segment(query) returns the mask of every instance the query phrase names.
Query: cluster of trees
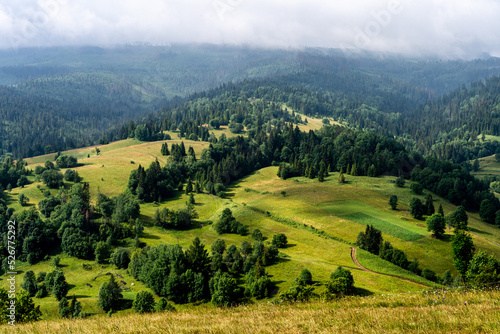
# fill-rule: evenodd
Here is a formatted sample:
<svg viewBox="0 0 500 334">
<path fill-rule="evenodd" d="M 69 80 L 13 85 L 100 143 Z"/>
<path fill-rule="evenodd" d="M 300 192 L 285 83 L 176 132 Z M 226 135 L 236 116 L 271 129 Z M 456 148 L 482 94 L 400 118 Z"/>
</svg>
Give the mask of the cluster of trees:
<svg viewBox="0 0 500 334">
<path fill-rule="evenodd" d="M 129 177 L 128 186 L 132 194 L 136 195 L 138 199 L 147 202 L 160 202 L 164 199 L 171 197 L 175 194 L 175 191 L 179 189 L 185 179 L 187 171 L 186 170 L 187 166 L 182 163 L 172 162 L 162 168 L 157 160 L 152 162 L 146 170 L 140 164 L 137 169 L 132 171 Z"/>
<path fill-rule="evenodd" d="M 2 113 L 0 117 L 12 124 L 1 134 L 0 150 L 11 152 L 17 157 L 48 153 L 73 147 L 90 145 L 101 132 L 119 123 L 101 142 L 106 142 L 135 136 L 136 126 L 130 128 L 126 123 L 133 117 L 140 117 L 144 110 L 156 109 L 159 104 L 179 103 L 178 97 L 166 102 L 164 87 L 168 87 L 168 96 L 183 95 L 217 86 L 222 82 L 236 82 L 251 75 L 255 80 L 246 80 L 237 84 L 224 84 L 210 91 L 192 95 L 189 100 L 211 99 L 215 96 L 237 95 L 249 98 L 273 100 L 287 105 L 305 114 L 339 119 L 352 126 L 400 136 L 411 134 L 411 146 L 422 146 L 430 152 L 433 143 L 425 140 L 427 133 L 442 142 L 459 136 L 461 146 L 467 147 L 466 136 L 478 131 L 495 132 L 495 119 L 485 110 L 495 110 L 495 85 L 488 81 L 459 89 L 437 102 L 435 97 L 453 87 L 495 74 L 497 65 L 495 60 L 456 63 L 452 62 L 412 62 L 401 59 L 381 60 L 370 56 L 353 59 L 338 54 L 320 55 L 310 52 L 284 55 L 281 51 L 242 51 L 217 52 L 214 61 L 213 50 L 181 50 L 182 54 L 191 54 L 183 60 L 174 52 L 168 51 L 168 56 L 156 59 L 154 65 L 147 62 L 131 66 L 122 62 L 122 54 L 114 58 L 112 69 L 103 74 L 94 73 L 86 74 L 88 63 L 79 71 L 70 66 L 21 66 L 2 68 L 16 82 L 16 87 L 1 87 Z M 203 123 L 193 122 L 199 138 L 204 138 L 202 125 L 218 119 L 222 125 L 246 125 L 222 115 L 226 109 L 235 110 L 221 98 L 210 106 L 211 116 Z M 178 129 L 186 133 L 188 125 L 172 120 L 156 128 L 140 125 L 136 136 L 150 140 L 163 130 Z M 145 71 L 130 70 L 138 67 L 155 66 L 155 80 L 144 80 Z M 469 126 L 466 121 L 473 112 L 479 114 Z M 442 136 L 436 124 L 443 124 L 447 136 Z M 198 108 L 197 103 L 190 103 L 186 111 Z M 108 64 L 98 64 L 99 69 L 109 69 Z M 450 153 L 458 150 L 445 148 Z M 468 117 L 460 117 L 466 111 Z M 44 129 L 33 133 L 32 129 Z M 81 63 L 76 59 L 72 64 Z M 129 63 L 131 57 L 125 57 Z"/>
<path fill-rule="evenodd" d="M 183 141 L 180 145 L 173 144 L 169 152 L 172 159 L 162 168 L 156 160 L 146 169 L 140 166 L 130 174 L 128 186 L 139 199 L 149 202 L 161 200 L 173 196 L 176 190 L 183 189 L 183 184 L 187 182 L 186 191 L 200 192 L 204 191 L 220 196 L 224 196 L 225 185 L 246 175 L 256 169 L 281 162 L 287 163 L 280 168 L 280 176 L 285 178 L 295 175 L 306 175 L 311 178 L 318 177 L 321 181 L 332 171 L 342 171 L 354 175 L 364 175 L 377 176 L 385 173 L 398 174 L 406 154 L 402 146 L 393 140 L 372 134 L 359 132 L 340 127 L 328 127 L 316 132 L 303 133 L 291 124 L 285 124 L 268 127 L 270 133 L 262 126 L 247 124 L 252 137 L 246 138 L 242 137 L 226 138 L 223 134 L 219 139 L 210 137 L 211 145 L 202 152 L 201 158 L 197 160 L 191 147 L 186 154 Z M 164 155 L 168 147 L 163 146 Z"/>
<path fill-rule="evenodd" d="M 57 268 L 49 273 L 43 272 L 39 272 L 37 277 L 34 272 L 30 270 L 25 273 L 21 287 L 24 290 L 28 293 L 30 297 L 43 298 L 51 294 L 59 301 L 66 297 L 69 287 L 64 274 L 62 270 Z"/>
<path fill-rule="evenodd" d="M 199 239 L 195 238 L 191 246 L 184 251 L 177 245 L 161 245 L 137 250 L 132 254 L 132 258 L 128 268 L 133 276 L 141 281 L 149 287 L 157 294 L 177 303 L 183 303 L 210 300 L 214 305 L 225 306 L 234 304 L 245 298 L 245 290 L 247 295 L 261 298 L 268 297 L 273 286 L 265 271 L 264 267 L 273 263 L 279 254 L 276 246 L 268 246 L 261 242 L 255 242 L 253 246 L 245 240 L 239 249 L 233 245 L 226 249 L 225 241 L 218 239 L 211 246 L 211 256 Z M 246 286 L 242 288 L 237 281 L 244 275 Z"/>
<path fill-rule="evenodd" d="M 135 299 L 133 303 L 133 309 L 138 313 L 147 313 L 157 311 L 157 312 L 168 311 L 175 311 L 175 307 L 172 304 L 168 303 L 167 299 L 163 297 L 159 299 L 158 303 L 156 303 L 153 296 L 150 292 L 146 291 L 142 291 L 137 294 Z"/>
<path fill-rule="evenodd" d="M 25 291 L 21 291 L 17 293 L 14 299 L 15 301 L 15 313 L 11 318 L 11 311 L 7 308 L 11 307 L 11 298 L 9 298 L 9 293 L 4 288 L 0 288 L 0 324 L 5 325 L 14 325 L 17 323 L 24 323 L 37 321 L 41 319 L 42 313 L 39 306 L 35 305 L 33 300 L 29 293 Z"/>
<path fill-rule="evenodd" d="M 356 244 L 361 248 L 373 254 L 377 255 L 381 258 L 403 268 L 411 271 L 418 275 L 422 275 L 423 271 L 430 272 L 427 268 L 423 270 L 420 269 L 418 259 L 410 262 L 405 252 L 392 246 L 390 242 L 383 240 L 382 232 L 371 225 L 367 225 L 365 231 L 366 232 L 360 232 L 357 238 Z"/>
<path fill-rule="evenodd" d="M 0 201 L 0 232 L 4 245 L 0 254 L 0 260 L 2 264 L 2 272 L 7 270 L 7 222 L 14 219 L 17 223 L 16 234 L 16 254 L 18 259 L 32 264 L 42 259 L 52 250 L 60 246 L 63 252 L 71 256 L 86 259 L 95 258 L 98 242 L 105 242 L 111 246 L 116 244 L 119 240 L 142 233 L 142 223 L 137 220 L 140 210 L 138 201 L 130 192 L 126 192 L 111 199 L 102 194 L 98 195 L 97 205 L 94 210 L 90 205 L 89 185 L 83 182 L 74 184 L 68 191 L 62 188 L 55 197 L 48 192 L 46 197 L 38 203 L 40 211 L 46 218 L 45 220 L 34 207 L 15 213 Z"/>
<path fill-rule="evenodd" d="M 53 162 L 47 160 L 43 166 L 36 166 L 34 172 L 37 180 L 42 182 L 50 188 L 59 188 L 63 183 L 64 176 L 59 170 L 59 168 L 55 166 Z M 75 178 L 76 174 L 71 176 L 68 174 L 68 178 Z"/>
<path fill-rule="evenodd" d="M 289 289 L 280 293 L 278 297 L 278 301 L 283 302 L 294 302 L 301 301 L 299 302 L 307 301 L 316 296 L 317 296 L 314 292 L 313 282 L 311 273 L 308 269 L 304 269 L 296 280 L 294 285 Z M 330 298 L 333 296 L 341 296 L 352 295 L 356 293 L 356 289 L 354 286 L 354 279 L 351 272 L 340 265 L 335 271 L 330 274 L 330 280 L 325 283 L 326 291 L 323 297 Z"/>
<path fill-rule="evenodd" d="M 42 96 L 36 94 L 32 86 L 47 86 L 50 82 L 30 82 L 15 88 L 0 87 L 0 118 L 10 123 L 1 134 L 0 148 L 12 153 L 15 157 L 26 157 L 51 153 L 58 151 L 79 147 L 88 146 L 99 139 L 103 131 L 111 125 L 111 119 L 119 119 L 123 117 L 117 110 L 104 110 L 103 105 L 110 105 L 111 101 L 103 101 L 103 92 L 108 91 L 102 86 L 95 90 L 93 95 L 81 96 L 81 101 L 71 93 L 82 94 L 76 90 L 67 89 L 58 91 L 64 97 Z M 69 82 L 60 82 L 61 85 Z"/>
<path fill-rule="evenodd" d="M 27 176 L 31 173 L 26 168 L 26 163 L 24 160 L 20 159 L 14 162 L 14 161 L 11 157 L 7 157 L 3 163 L 0 163 L 0 193 L 4 190 L 10 190 L 15 187 L 23 187 L 29 183 Z"/>
<path fill-rule="evenodd" d="M 198 218 L 198 215 L 192 204 L 188 204 L 185 209 L 180 209 L 176 211 L 167 209 L 166 207 L 160 210 L 156 210 L 154 218 L 156 226 L 162 227 L 166 229 L 172 229 L 183 230 L 187 229 L 191 227 L 193 223 L 193 219 Z"/>
<path fill-rule="evenodd" d="M 74 156 L 60 155 L 56 160 L 56 166 L 59 168 L 72 168 L 77 166 L 78 165 L 77 158 L 73 157 Z"/>
<path fill-rule="evenodd" d="M 432 195 L 428 194 L 425 198 L 425 202 L 423 204 L 422 201 L 418 198 L 414 197 L 410 202 L 410 213 L 414 218 L 419 220 L 423 219 L 424 216 L 430 216 L 434 214 L 435 212 L 435 208 L 433 203 L 433 199 Z M 441 205 L 439 210 L 442 215 L 442 207 Z"/>
<path fill-rule="evenodd" d="M 496 212 L 500 209 L 500 202 L 489 189 L 489 182 L 480 180 L 474 177 L 462 166 L 441 160 L 431 158 L 427 158 L 424 163 L 415 166 L 411 172 L 411 179 L 416 182 L 420 183 L 423 187 L 445 198 L 454 204 L 463 206 L 466 210 L 479 211 L 482 219 L 489 223 L 495 223 Z"/>
<path fill-rule="evenodd" d="M 224 135 L 218 139 L 211 135 L 207 139 L 212 143 L 198 159 L 183 148 L 184 143 L 173 145 L 170 151 L 165 143 L 161 152 L 173 156 L 162 169 L 156 161 L 146 170 L 141 166 L 130 174 L 129 187 L 138 198 L 147 201 L 158 201 L 171 196 L 186 183 L 196 192 L 206 192 L 223 197 L 225 185 L 246 175 L 256 169 L 274 164 L 280 165 L 278 175 L 283 178 L 300 175 L 322 180 L 335 170 L 342 174 L 375 176 L 386 174 L 412 176 L 412 190 L 418 194 L 425 188 L 430 190 L 458 205 L 462 204 L 469 210 L 479 211 L 483 202 L 485 221 L 494 223 L 500 203 L 489 191 L 489 184 L 471 176 L 467 167 L 433 158 L 424 158 L 418 153 L 405 151 L 404 145 L 392 139 L 369 132 L 363 132 L 335 126 L 327 126 L 316 132 L 304 133 L 294 126 L 295 116 L 282 108 L 281 104 L 276 102 L 283 97 L 283 92 L 278 88 L 256 87 L 250 83 L 239 85 L 227 86 L 228 91 L 215 90 L 196 95 L 189 101 L 178 106 L 164 109 L 158 114 L 159 119 L 152 128 L 161 131 L 167 126 L 184 129 L 180 136 L 198 135 L 205 124 L 224 125 L 235 123 L 246 126 L 249 138 L 237 137 L 227 139 Z M 243 92 L 247 98 L 260 96 L 261 100 L 240 99 Z M 416 213 L 419 220 L 426 213 Z"/>
<path fill-rule="evenodd" d="M 230 233 L 234 233 L 239 234 L 245 236 L 248 232 L 248 228 L 244 225 L 237 221 L 235 217 L 232 215 L 232 211 L 228 208 L 225 208 L 219 220 L 215 225 L 215 229 L 218 234 Z"/>
<path fill-rule="evenodd" d="M 463 282 L 480 286 L 487 286 L 493 284 L 498 284 L 500 277 L 500 261 L 492 255 L 489 255 L 482 251 L 475 253 L 476 247 L 473 242 L 471 234 L 467 230 L 467 216 L 463 207 L 459 207 L 450 217 L 451 224 L 455 227 L 454 234 L 452 241 L 452 252 L 454 265 L 461 277 Z"/>
</svg>

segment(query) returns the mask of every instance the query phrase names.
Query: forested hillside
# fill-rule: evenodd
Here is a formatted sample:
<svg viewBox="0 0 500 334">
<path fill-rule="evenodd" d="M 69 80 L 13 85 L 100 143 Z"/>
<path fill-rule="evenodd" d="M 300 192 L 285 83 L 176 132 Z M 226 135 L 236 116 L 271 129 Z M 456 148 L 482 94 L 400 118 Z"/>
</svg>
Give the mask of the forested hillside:
<svg viewBox="0 0 500 334">
<path fill-rule="evenodd" d="M 176 104 L 183 98 L 217 87 L 248 91 L 248 95 L 288 104 L 292 108 L 307 115 L 329 116 L 351 127 L 371 130 L 383 135 L 397 135 L 408 147 L 449 159 L 447 149 L 432 148 L 437 141 L 442 141 L 443 134 L 429 129 L 430 138 L 420 139 L 427 124 L 418 123 L 423 112 L 436 124 L 432 106 L 447 102 L 437 102 L 443 93 L 500 72 L 500 62 L 495 58 L 472 61 L 451 61 L 408 59 L 397 56 L 365 53 L 357 54 L 346 54 L 338 50 L 310 49 L 291 51 L 198 45 L 173 45 L 166 47 L 142 46 L 127 46 L 111 49 L 93 47 L 69 48 L 25 49 L 16 52 L 4 51 L 0 53 L 0 81 L 4 86 L 0 100 L 1 108 L 0 155 L 11 154 L 15 157 L 25 157 L 95 144 L 106 130 L 132 120 L 136 121 L 148 113 L 153 113 L 165 105 Z M 482 131 L 484 127 L 471 118 L 465 130 L 459 128 L 460 137 L 451 132 L 462 124 L 453 121 L 444 129 L 453 139 L 468 137 L 460 131 Z M 457 162 L 477 155 L 475 149 L 468 147 L 464 155 L 452 158 Z M 456 106 L 465 103 L 458 100 L 463 94 L 452 93 Z M 231 86 L 245 80 L 253 80 L 235 88 Z M 486 133 L 495 133 L 495 128 L 485 129 Z M 36 137 L 32 134 L 31 129 L 37 129 Z M 432 100 L 428 109 L 423 105 Z"/>
</svg>

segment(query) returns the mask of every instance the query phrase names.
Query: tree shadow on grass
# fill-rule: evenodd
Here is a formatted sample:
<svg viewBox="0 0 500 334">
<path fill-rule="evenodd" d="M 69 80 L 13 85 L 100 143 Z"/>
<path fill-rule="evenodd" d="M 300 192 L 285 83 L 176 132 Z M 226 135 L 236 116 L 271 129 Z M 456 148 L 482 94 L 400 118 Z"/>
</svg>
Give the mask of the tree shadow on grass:
<svg viewBox="0 0 500 334">
<path fill-rule="evenodd" d="M 148 216 L 141 214 L 140 214 L 138 218 L 142 222 L 144 226 L 148 227 L 152 227 L 156 225 L 155 224 L 153 220 Z"/>
<path fill-rule="evenodd" d="M 355 293 L 355 295 L 360 296 L 367 296 L 374 295 L 374 293 L 366 289 L 358 287 L 354 287 Z"/>
<path fill-rule="evenodd" d="M 285 281 L 281 281 L 283 280 L 279 281 L 272 281 L 273 287 L 272 291 L 270 293 L 269 298 L 272 298 L 276 296 L 279 292 L 278 284 L 285 283 Z"/>
<path fill-rule="evenodd" d="M 144 232 L 142 232 L 142 234 L 140 236 L 141 239 L 154 239 L 156 240 L 161 239 L 159 236 L 152 234 Z"/>
<path fill-rule="evenodd" d="M 224 192 L 224 194 L 223 198 L 234 198 L 235 196 L 235 192 L 226 192 L 228 191 Z"/>
<path fill-rule="evenodd" d="M 453 239 L 453 235 L 451 234 L 444 234 L 439 240 L 446 242 L 451 242 Z"/>
<path fill-rule="evenodd" d="M 285 258 L 280 256 L 278 257 L 277 257 L 274 263 L 274 264 L 283 263 L 291 261 L 291 259 L 289 258 Z"/>
<path fill-rule="evenodd" d="M 493 234 L 485 231 L 479 230 L 478 229 L 469 227 L 469 230 L 472 232 L 480 234 L 488 235 L 492 235 Z"/>
<path fill-rule="evenodd" d="M 70 296 L 69 294 L 65 297 L 69 300 L 73 298 L 73 295 L 76 299 L 80 299 L 91 298 L 91 296 L 87 295 L 75 295 L 71 294 Z"/>
<path fill-rule="evenodd" d="M 117 302 L 115 307 L 114 310 L 119 311 L 128 309 L 132 308 L 133 302 L 133 300 L 129 299 L 120 299 L 119 302 Z"/>
</svg>

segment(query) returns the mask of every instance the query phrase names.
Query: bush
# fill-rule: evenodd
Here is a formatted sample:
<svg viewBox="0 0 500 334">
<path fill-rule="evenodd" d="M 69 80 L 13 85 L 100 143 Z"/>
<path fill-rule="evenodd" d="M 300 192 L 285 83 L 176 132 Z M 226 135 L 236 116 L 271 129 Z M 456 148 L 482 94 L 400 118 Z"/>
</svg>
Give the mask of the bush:
<svg viewBox="0 0 500 334">
<path fill-rule="evenodd" d="M 77 183 L 81 181 L 81 179 L 77 171 L 71 169 L 67 169 L 64 174 L 64 180 L 69 182 L 73 182 Z"/>
<path fill-rule="evenodd" d="M 260 230 L 258 229 L 254 229 L 254 231 L 252 233 L 252 238 L 257 241 L 263 241 L 263 236 Z"/>
<path fill-rule="evenodd" d="M 314 290 L 313 286 L 302 285 L 298 285 L 293 287 L 288 290 L 283 292 L 279 294 L 278 300 L 285 302 L 295 302 L 300 301 L 302 302 L 310 300 L 311 298 L 315 296 Z"/>
<path fill-rule="evenodd" d="M 227 208 L 222 212 L 222 215 L 218 223 L 213 226 L 218 234 L 231 233 L 236 233 L 242 235 L 247 235 L 248 231 L 247 227 L 238 222 L 232 215 L 231 209 Z"/>
<path fill-rule="evenodd" d="M 53 169 L 49 169 L 44 171 L 41 176 L 43 184 L 44 183 L 45 184 L 50 188 L 59 188 L 60 185 L 62 185 L 63 176 L 61 172 L 58 171 Z"/>
<path fill-rule="evenodd" d="M 395 184 L 398 187 L 404 187 L 405 183 L 405 180 L 403 176 L 401 176 L 396 179 Z"/>
<path fill-rule="evenodd" d="M 244 126 L 240 123 L 235 123 L 231 122 L 229 126 L 230 132 L 236 134 L 238 134 L 242 132 L 244 128 Z"/>
<path fill-rule="evenodd" d="M 495 181 L 490 183 L 490 187 L 494 192 L 499 193 L 500 193 L 500 181 Z M 499 155 L 500 157 L 500 154 Z"/>
<path fill-rule="evenodd" d="M 352 275 L 350 271 L 340 266 L 330 275 L 331 282 L 327 286 L 329 293 L 340 294 L 352 294 L 354 285 L 354 280 Z"/>
<path fill-rule="evenodd" d="M 56 161 L 56 166 L 59 168 L 71 168 L 77 166 L 77 160 L 76 158 L 71 156 L 62 155 L 58 157 Z"/>
<path fill-rule="evenodd" d="M 122 248 L 117 248 L 113 253 L 111 257 L 111 261 L 115 264 L 118 269 L 127 269 L 131 259 L 130 256 L 130 252 L 128 249 Z"/>
<path fill-rule="evenodd" d="M 307 269 L 303 269 L 299 277 L 299 283 L 302 284 L 306 285 L 310 285 L 313 283 L 312 279 L 312 275 L 310 271 Z"/>
<path fill-rule="evenodd" d="M 287 244 L 287 238 L 285 234 L 281 233 L 274 235 L 272 240 L 272 244 L 279 248 L 285 248 Z"/>
<path fill-rule="evenodd" d="M 413 182 L 412 184 L 411 182 L 410 188 L 415 194 L 420 195 L 423 193 L 423 189 L 424 189 L 422 185 L 421 184 L 417 182 Z"/>
<path fill-rule="evenodd" d="M 155 301 L 153 296 L 150 292 L 146 291 L 142 291 L 137 294 L 135 299 L 133 303 L 133 307 L 136 312 L 141 313 L 147 313 L 152 312 L 154 311 Z"/>
<path fill-rule="evenodd" d="M 166 298 L 162 297 L 163 298 L 160 298 L 155 308 L 157 312 L 168 311 L 176 311 L 175 307 L 169 303 L 168 302 Z"/>
<path fill-rule="evenodd" d="M 392 210 L 396 210 L 397 208 L 398 202 L 397 204 L 398 200 L 398 199 L 396 195 L 393 195 L 390 197 L 389 204 L 390 205 Z"/>
<path fill-rule="evenodd" d="M 437 278 L 436 273 L 431 270 L 427 268 L 424 268 L 422 271 L 421 276 L 426 279 L 430 281 L 436 282 L 437 280 Z"/>
</svg>

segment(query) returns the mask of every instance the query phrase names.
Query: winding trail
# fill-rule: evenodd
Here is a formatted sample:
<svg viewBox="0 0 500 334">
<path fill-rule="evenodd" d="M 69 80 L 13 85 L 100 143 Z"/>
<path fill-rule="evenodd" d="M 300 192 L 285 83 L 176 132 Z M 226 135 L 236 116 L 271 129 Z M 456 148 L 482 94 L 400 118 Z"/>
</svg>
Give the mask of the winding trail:
<svg viewBox="0 0 500 334">
<path fill-rule="evenodd" d="M 370 270 L 365 267 L 358 262 L 356 255 L 356 249 L 355 247 L 351 247 L 351 257 L 355 265 L 360 268 L 360 270 L 371 273 L 387 276 L 392 277 L 409 282 L 423 286 L 428 287 L 428 285 L 409 279 L 389 274 L 381 273 Z"/>
</svg>

